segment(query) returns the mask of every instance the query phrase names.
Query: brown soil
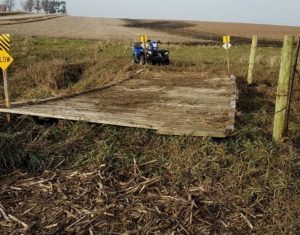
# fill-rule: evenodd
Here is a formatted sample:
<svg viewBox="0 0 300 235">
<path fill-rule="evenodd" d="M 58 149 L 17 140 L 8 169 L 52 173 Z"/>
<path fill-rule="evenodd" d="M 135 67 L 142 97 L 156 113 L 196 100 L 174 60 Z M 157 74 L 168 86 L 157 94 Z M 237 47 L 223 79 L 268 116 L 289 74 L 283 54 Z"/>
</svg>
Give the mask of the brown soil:
<svg viewBox="0 0 300 235">
<path fill-rule="evenodd" d="M 0 17 L 1 21 L 0 20 L 0 25 L 8 25 L 25 23 L 29 23 L 47 20 L 56 18 L 61 17 L 60 15 L 46 14 L 18 14 L 16 15 L 12 15 L 4 16 Z"/>
<path fill-rule="evenodd" d="M 1 31 L 14 35 L 31 36 L 39 36 L 62 37 L 67 38 L 90 39 L 109 41 L 131 41 L 138 40 L 138 36 L 142 34 L 146 34 L 154 38 L 164 41 L 178 42 L 185 41 L 191 41 L 190 39 L 185 37 L 158 32 L 149 29 L 143 30 L 135 28 L 122 27 L 125 23 L 123 20 L 115 19 L 95 18 L 66 16 L 44 21 L 28 23 L 8 25 L 1 25 Z M 4 20 L 1 17 L 0 20 Z"/>
<path fill-rule="evenodd" d="M 169 21 L 147 20 L 127 20 L 126 27 L 141 28 L 145 28 L 169 33 L 174 35 L 183 36 L 189 37 L 195 39 L 200 44 L 211 44 L 213 40 L 213 42 L 222 43 L 222 35 L 231 35 L 235 44 L 240 43 L 251 43 L 251 39 L 252 35 L 258 35 L 260 41 L 260 45 L 268 45 L 273 46 L 280 45 L 284 35 L 288 34 L 297 35 L 300 31 L 300 27 L 299 27 L 268 25 L 253 24 L 231 23 L 212 22 L 192 21 Z M 202 41 L 199 42 L 200 39 L 205 40 L 204 42 Z"/>
<path fill-rule="evenodd" d="M 289 34 L 297 35 L 300 31 L 300 27 L 268 25 L 229 23 L 194 21 L 138 20 L 97 18 L 81 17 L 66 16 L 58 18 L 42 21 L 38 21 L 41 17 L 36 17 L 37 22 L 25 23 L 21 21 L 17 24 L 0 26 L 2 31 L 16 35 L 37 36 L 44 36 L 102 40 L 107 41 L 135 41 L 140 34 L 146 34 L 152 38 L 159 39 L 164 42 L 187 43 L 197 43 L 202 44 L 221 43 L 220 35 L 233 35 L 235 43 L 249 43 L 252 35 L 256 34 L 259 36 L 261 45 L 271 41 L 274 43 L 272 45 L 280 44 L 284 35 Z M 21 19 L 24 20 L 24 15 L 18 15 L 20 16 L 0 17 L 1 22 L 9 20 L 17 21 Z M 30 21 L 34 21 L 34 16 L 29 15 Z"/>
</svg>

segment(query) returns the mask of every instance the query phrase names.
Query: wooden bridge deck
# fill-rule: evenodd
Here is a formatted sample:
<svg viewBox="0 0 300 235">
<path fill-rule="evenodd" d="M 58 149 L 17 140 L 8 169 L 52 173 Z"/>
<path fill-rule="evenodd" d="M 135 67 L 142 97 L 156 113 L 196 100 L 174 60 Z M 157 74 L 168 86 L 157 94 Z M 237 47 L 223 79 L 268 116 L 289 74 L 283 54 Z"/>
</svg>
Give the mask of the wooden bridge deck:
<svg viewBox="0 0 300 235">
<path fill-rule="evenodd" d="M 226 77 L 222 78 L 205 78 L 198 74 L 194 73 L 166 73 L 162 74 L 158 73 L 151 74 L 144 73 L 130 79 L 87 92 L 82 93 L 69 96 L 15 105 L 10 109 L 0 108 L 0 112 L 61 119 L 72 120 L 131 127 L 153 129 L 162 134 L 173 135 L 186 135 L 220 137 L 224 137 L 230 134 L 234 129 L 237 94 L 237 88 L 235 79 Z"/>
</svg>

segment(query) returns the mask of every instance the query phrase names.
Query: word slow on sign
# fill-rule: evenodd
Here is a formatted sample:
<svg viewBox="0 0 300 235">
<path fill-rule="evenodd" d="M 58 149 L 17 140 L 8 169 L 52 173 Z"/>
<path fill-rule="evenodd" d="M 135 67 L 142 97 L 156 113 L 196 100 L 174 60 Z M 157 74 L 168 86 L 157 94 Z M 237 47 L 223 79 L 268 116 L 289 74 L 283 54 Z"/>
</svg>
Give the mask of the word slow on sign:
<svg viewBox="0 0 300 235">
<path fill-rule="evenodd" d="M 0 50 L 0 68 L 3 70 L 7 70 L 7 69 L 13 61 L 13 59 L 6 51 L 2 50 Z"/>
<path fill-rule="evenodd" d="M 11 63 L 11 60 L 12 58 L 8 56 L 2 55 L 0 58 L 0 63 Z"/>
<path fill-rule="evenodd" d="M 11 45 L 10 35 L 8 34 L 3 34 L 1 35 L 0 36 L 0 68 L 3 70 L 7 70 L 7 69 L 13 61 L 13 58 L 7 53 L 9 52 L 11 48 L 10 43 Z"/>
</svg>

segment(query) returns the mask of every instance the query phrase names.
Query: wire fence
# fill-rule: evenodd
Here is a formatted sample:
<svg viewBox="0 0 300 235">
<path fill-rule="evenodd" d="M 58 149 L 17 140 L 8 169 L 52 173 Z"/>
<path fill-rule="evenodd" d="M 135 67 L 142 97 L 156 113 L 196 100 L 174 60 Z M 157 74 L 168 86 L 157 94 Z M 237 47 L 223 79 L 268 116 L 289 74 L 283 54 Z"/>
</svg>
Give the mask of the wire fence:
<svg viewBox="0 0 300 235">
<path fill-rule="evenodd" d="M 300 69 L 298 69 L 296 73 L 296 78 L 295 76 L 294 84 L 292 92 L 291 101 L 291 114 L 293 119 L 299 123 L 300 123 L 300 114 L 299 116 L 300 110 Z"/>
</svg>

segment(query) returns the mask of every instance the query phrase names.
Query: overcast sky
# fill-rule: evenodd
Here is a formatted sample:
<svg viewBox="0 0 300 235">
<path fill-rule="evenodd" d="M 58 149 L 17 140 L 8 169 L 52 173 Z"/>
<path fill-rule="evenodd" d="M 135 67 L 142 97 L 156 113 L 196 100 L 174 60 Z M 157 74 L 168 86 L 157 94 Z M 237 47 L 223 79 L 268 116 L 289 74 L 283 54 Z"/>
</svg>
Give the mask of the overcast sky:
<svg viewBox="0 0 300 235">
<path fill-rule="evenodd" d="M 118 18 L 138 18 L 161 19 L 186 19 L 212 21 L 243 22 L 250 23 L 265 23 L 270 24 L 293 25 L 300 26 L 300 0 L 151 0 L 147 1 L 135 0 L 67 0 L 68 14 L 79 16 L 107 17 Z"/>
</svg>

